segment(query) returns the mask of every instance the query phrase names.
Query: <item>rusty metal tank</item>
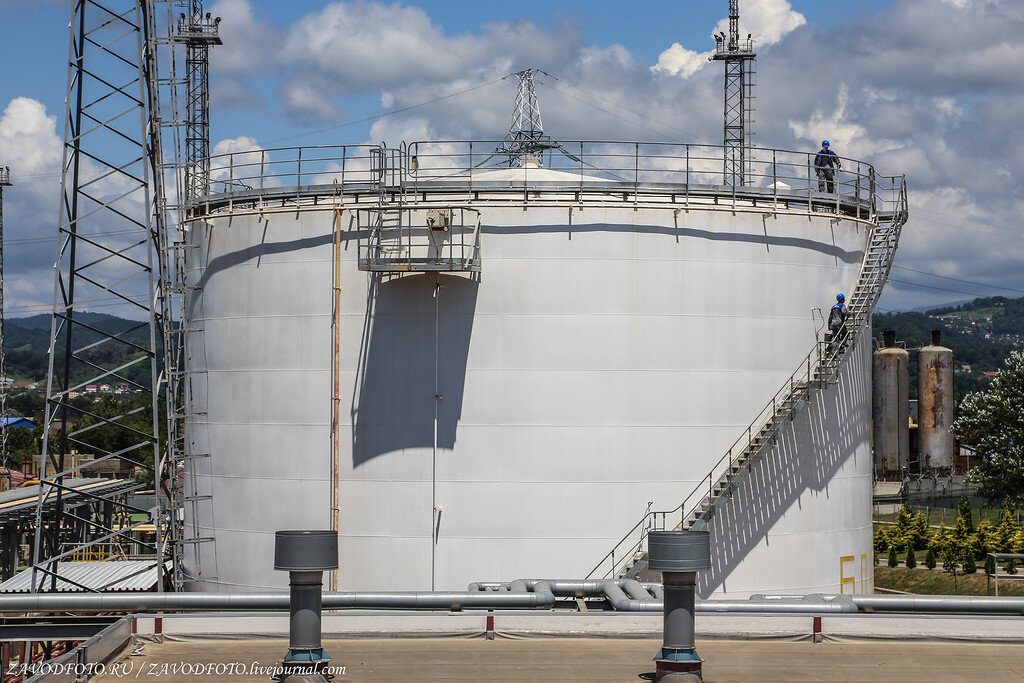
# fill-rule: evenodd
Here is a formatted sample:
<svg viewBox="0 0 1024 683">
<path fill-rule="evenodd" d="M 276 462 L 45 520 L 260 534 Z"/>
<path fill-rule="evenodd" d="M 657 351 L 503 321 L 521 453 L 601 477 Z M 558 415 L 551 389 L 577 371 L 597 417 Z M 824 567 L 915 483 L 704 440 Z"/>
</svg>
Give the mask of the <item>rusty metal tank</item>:
<svg viewBox="0 0 1024 683">
<path fill-rule="evenodd" d="M 909 356 L 908 351 L 895 347 L 895 331 L 884 331 L 884 347 L 873 354 L 873 401 L 872 405 L 874 468 L 878 479 L 891 481 L 901 479 L 909 463 Z"/>
<path fill-rule="evenodd" d="M 953 352 L 948 348 L 941 346 L 941 330 L 932 330 L 931 345 L 921 348 L 918 355 L 919 421 L 921 466 L 927 471 L 937 474 L 947 474 L 952 470 L 953 460 L 954 440 L 951 428 L 954 417 L 954 385 Z"/>
</svg>

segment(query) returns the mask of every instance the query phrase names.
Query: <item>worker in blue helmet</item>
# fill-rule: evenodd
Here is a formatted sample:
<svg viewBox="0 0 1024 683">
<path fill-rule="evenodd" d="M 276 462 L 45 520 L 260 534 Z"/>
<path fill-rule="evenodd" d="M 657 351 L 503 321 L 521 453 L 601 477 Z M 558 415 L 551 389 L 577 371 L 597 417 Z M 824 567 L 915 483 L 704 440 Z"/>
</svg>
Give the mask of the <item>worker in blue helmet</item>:
<svg viewBox="0 0 1024 683">
<path fill-rule="evenodd" d="M 832 307 L 828 318 L 829 338 L 829 352 L 834 353 L 845 340 L 846 334 L 846 321 L 851 316 L 851 312 L 845 304 L 845 297 L 843 293 L 836 294 L 836 302 Z"/>
<path fill-rule="evenodd" d="M 815 171 L 818 179 L 818 189 L 823 192 L 834 193 L 835 189 L 834 181 L 836 172 L 841 169 L 841 165 L 839 157 L 830 148 L 830 144 L 828 140 L 823 140 L 821 150 L 816 154 L 814 162 Z"/>
</svg>

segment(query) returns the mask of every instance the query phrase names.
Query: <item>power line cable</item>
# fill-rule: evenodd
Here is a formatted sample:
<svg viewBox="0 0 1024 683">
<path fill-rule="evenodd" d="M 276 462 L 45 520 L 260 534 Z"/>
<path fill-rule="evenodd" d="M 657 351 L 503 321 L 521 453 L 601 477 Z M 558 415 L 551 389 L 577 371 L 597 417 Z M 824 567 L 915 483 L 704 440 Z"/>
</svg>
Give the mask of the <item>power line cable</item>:
<svg viewBox="0 0 1024 683">
<path fill-rule="evenodd" d="M 898 269 L 952 281 L 983 287 L 1024 294 L 1024 290 L 1017 289 L 983 283 L 964 279 L 941 275 L 933 273 L 895 265 L 892 267 Z"/>
<path fill-rule="evenodd" d="M 589 96 L 624 110 L 658 124 L 682 133 L 702 142 L 706 142 L 706 139 L 682 128 L 626 106 L 601 95 L 590 91 L 568 81 L 551 74 L 545 74 L 552 78 L 581 92 Z M 542 83 L 554 89 L 550 84 L 546 84 Z M 607 113 L 611 114 L 611 112 L 601 109 Z"/>
<path fill-rule="evenodd" d="M 607 114 L 613 117 L 649 131 L 663 137 L 672 137 L 663 131 L 656 130 L 637 121 L 629 119 L 581 98 L 577 97 L 558 88 L 549 83 L 540 83 L 569 98 L 577 101 Z"/>
<path fill-rule="evenodd" d="M 432 104 L 468 93 L 503 81 L 507 76 L 477 85 L 423 102 L 391 110 L 371 116 L 315 130 L 266 141 L 264 144 L 270 144 L 330 131 L 376 120 Z"/>
<path fill-rule="evenodd" d="M 983 294 L 948 288 L 938 287 L 936 286 L 890 278 L 888 281 L 912 286 L 922 288 L 968 295 L 976 297 L 981 297 L 986 296 Z"/>
</svg>

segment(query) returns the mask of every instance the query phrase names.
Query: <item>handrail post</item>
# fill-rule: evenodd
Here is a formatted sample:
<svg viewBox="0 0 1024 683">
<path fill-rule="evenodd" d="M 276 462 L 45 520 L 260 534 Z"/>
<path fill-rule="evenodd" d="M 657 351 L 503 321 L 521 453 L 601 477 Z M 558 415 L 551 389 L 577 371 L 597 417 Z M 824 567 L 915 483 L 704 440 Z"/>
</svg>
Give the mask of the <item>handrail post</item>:
<svg viewBox="0 0 1024 683">
<path fill-rule="evenodd" d="M 687 210 L 689 206 L 689 196 L 690 174 L 690 146 L 688 142 L 685 146 L 686 156 L 685 181 L 685 202 Z"/>
<path fill-rule="evenodd" d="M 860 219 L 861 217 L 861 162 L 857 161 L 856 191 L 856 196 L 857 218 Z"/>
<path fill-rule="evenodd" d="M 260 177 L 260 183 L 259 192 L 261 207 L 263 200 L 264 181 L 265 171 L 265 150 L 261 150 Z"/>
<path fill-rule="evenodd" d="M 584 156 L 583 142 L 579 141 L 579 148 L 578 162 L 579 166 L 579 180 L 580 184 L 579 189 L 579 194 L 577 198 L 582 204 L 582 195 L 584 184 Z"/>
<path fill-rule="evenodd" d="M 812 198 L 812 186 L 813 182 L 812 177 L 812 166 L 810 153 L 806 154 L 807 166 L 808 188 L 808 203 L 807 208 L 809 213 L 813 213 Z"/>
<path fill-rule="evenodd" d="M 772 153 L 772 162 L 773 176 L 772 174 L 773 181 L 772 185 L 773 189 L 773 208 L 776 213 L 778 210 L 778 189 L 777 166 L 777 152 L 773 148 Z"/>
<path fill-rule="evenodd" d="M 639 143 L 634 143 L 635 147 L 634 180 L 634 205 L 638 204 L 639 184 Z"/>
</svg>

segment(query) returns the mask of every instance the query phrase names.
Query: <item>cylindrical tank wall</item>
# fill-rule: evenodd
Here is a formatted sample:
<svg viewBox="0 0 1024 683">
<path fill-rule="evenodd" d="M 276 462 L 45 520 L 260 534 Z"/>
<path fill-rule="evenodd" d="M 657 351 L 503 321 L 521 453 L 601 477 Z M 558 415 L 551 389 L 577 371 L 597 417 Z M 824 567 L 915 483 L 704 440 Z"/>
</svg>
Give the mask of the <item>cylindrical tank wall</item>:
<svg viewBox="0 0 1024 683">
<path fill-rule="evenodd" d="M 470 581 L 547 575 L 584 576 L 649 509 L 675 508 L 799 366 L 816 341 L 812 312 L 855 283 L 867 237 L 865 224 L 827 214 L 813 216 L 665 208 L 481 205 L 483 272 L 475 278 L 428 274 L 389 279 L 356 269 L 356 214 L 332 209 L 214 215 L 193 232 L 190 315 L 194 405 L 188 433 L 193 451 L 211 456 L 190 459 L 188 533 L 217 540 L 192 544 L 188 560 L 204 591 L 284 586 L 284 577 L 272 571 L 273 534 L 278 528 L 325 528 L 330 521 L 332 429 L 341 452 L 339 589 L 463 589 Z M 717 538 L 729 548 L 705 584 L 714 592 L 740 596 L 756 592 L 850 592 L 849 579 L 862 591 L 870 576 L 870 348 L 861 344 L 856 366 L 784 435 L 779 459 L 769 459 Z M 340 268 L 340 308 L 332 308 L 333 264 Z M 332 379 L 333 330 L 340 330 L 337 382 Z M 335 385 L 340 393 L 340 420 L 334 425 L 331 407 Z"/>
<path fill-rule="evenodd" d="M 909 352 L 895 346 L 895 332 L 885 331 L 885 347 L 875 352 L 873 359 L 873 441 L 875 473 L 878 478 L 884 480 L 897 480 L 903 477 L 909 461 Z"/>
<path fill-rule="evenodd" d="M 921 464 L 927 472 L 949 474 L 953 464 L 954 438 L 951 430 L 955 409 L 953 354 L 949 348 L 941 346 L 941 334 L 939 330 L 933 330 L 931 345 L 921 348 L 918 357 L 918 373 L 920 456 Z"/>
</svg>

